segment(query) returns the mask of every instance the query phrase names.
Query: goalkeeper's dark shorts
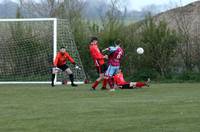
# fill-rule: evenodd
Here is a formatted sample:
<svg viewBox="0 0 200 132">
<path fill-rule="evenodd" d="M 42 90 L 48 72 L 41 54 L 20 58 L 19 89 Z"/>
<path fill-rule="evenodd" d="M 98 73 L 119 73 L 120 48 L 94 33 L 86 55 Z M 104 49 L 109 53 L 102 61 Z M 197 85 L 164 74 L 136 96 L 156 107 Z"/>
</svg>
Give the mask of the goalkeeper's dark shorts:
<svg viewBox="0 0 200 132">
<path fill-rule="evenodd" d="M 65 70 L 69 68 L 67 64 L 63 65 L 57 67 L 63 71 L 67 71 Z"/>
<path fill-rule="evenodd" d="M 104 65 L 96 66 L 97 72 L 99 74 L 105 73 L 106 72 L 108 67 L 107 64 L 102 64 Z"/>
</svg>

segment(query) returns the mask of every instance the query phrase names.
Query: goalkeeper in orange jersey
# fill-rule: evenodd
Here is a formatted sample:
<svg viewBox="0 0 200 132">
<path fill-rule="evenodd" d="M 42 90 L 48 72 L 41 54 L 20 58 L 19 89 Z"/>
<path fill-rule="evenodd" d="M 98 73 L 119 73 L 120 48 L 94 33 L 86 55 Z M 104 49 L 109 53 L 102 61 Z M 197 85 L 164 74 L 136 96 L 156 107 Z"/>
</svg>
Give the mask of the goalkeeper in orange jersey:
<svg viewBox="0 0 200 132">
<path fill-rule="evenodd" d="M 123 72 L 122 74 L 121 70 L 119 70 L 118 73 L 113 76 L 114 81 L 115 85 L 116 88 L 125 89 L 126 89 L 141 88 L 145 86 L 149 87 L 150 79 L 148 78 L 149 79 L 145 82 L 126 82 L 124 79 Z"/>
<path fill-rule="evenodd" d="M 55 86 L 54 83 L 55 78 L 55 74 L 59 72 L 60 71 L 66 72 L 69 76 L 69 78 L 71 82 L 71 86 L 75 87 L 78 85 L 74 84 L 74 78 L 73 73 L 66 63 L 67 63 L 67 59 L 68 60 L 77 67 L 75 62 L 73 58 L 67 53 L 65 47 L 61 47 L 59 52 L 58 52 L 56 57 L 54 61 L 54 67 L 52 71 L 52 84 L 51 82 L 52 87 Z"/>
</svg>

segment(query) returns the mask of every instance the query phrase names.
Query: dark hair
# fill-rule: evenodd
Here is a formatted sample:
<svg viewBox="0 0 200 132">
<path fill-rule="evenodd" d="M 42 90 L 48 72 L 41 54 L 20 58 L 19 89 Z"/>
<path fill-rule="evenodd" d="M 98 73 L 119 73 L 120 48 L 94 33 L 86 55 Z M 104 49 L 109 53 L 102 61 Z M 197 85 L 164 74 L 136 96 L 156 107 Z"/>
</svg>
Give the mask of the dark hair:
<svg viewBox="0 0 200 132">
<path fill-rule="evenodd" d="M 61 47 L 59 48 L 61 49 L 67 49 L 63 46 Z"/>
<path fill-rule="evenodd" d="M 119 45 L 123 42 L 119 39 L 117 39 L 115 42 L 116 45 Z"/>
<path fill-rule="evenodd" d="M 96 37 L 91 37 L 91 42 L 96 41 L 94 40 L 98 41 L 98 38 Z"/>
</svg>

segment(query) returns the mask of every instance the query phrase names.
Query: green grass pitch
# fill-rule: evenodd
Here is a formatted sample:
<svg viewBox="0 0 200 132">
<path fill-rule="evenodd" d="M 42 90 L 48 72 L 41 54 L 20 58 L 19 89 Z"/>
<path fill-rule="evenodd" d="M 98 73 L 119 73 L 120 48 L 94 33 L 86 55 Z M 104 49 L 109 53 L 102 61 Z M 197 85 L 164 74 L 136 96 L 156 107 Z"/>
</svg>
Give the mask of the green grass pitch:
<svg viewBox="0 0 200 132">
<path fill-rule="evenodd" d="M 112 92 L 98 90 L 94 92 L 89 91 L 90 85 L 82 85 L 77 88 L 73 88 L 69 86 L 59 86 L 52 88 L 47 85 L 0 85 L 0 132 L 200 132 L 200 84 L 191 84 L 188 83 L 184 84 L 154 84 L 149 88 L 130 90 L 119 90 Z"/>
</svg>

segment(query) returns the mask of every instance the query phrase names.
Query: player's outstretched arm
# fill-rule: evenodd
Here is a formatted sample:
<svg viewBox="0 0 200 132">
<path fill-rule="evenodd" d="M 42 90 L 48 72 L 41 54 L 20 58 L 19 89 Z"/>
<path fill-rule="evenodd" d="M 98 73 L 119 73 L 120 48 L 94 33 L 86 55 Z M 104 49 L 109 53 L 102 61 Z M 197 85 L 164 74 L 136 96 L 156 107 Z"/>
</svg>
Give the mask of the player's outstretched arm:
<svg viewBox="0 0 200 132">
<path fill-rule="evenodd" d="M 112 46 L 111 46 L 107 48 L 102 50 L 102 52 L 108 51 L 112 53 L 113 52 L 117 50 L 117 48 Z"/>
<path fill-rule="evenodd" d="M 105 52 L 109 50 L 109 48 L 106 48 L 101 51 L 104 52 Z"/>
<path fill-rule="evenodd" d="M 73 58 L 68 54 L 67 53 L 67 58 L 72 64 L 76 65 L 76 64 Z"/>
<path fill-rule="evenodd" d="M 108 55 L 104 55 L 104 59 L 108 59 Z"/>
</svg>

